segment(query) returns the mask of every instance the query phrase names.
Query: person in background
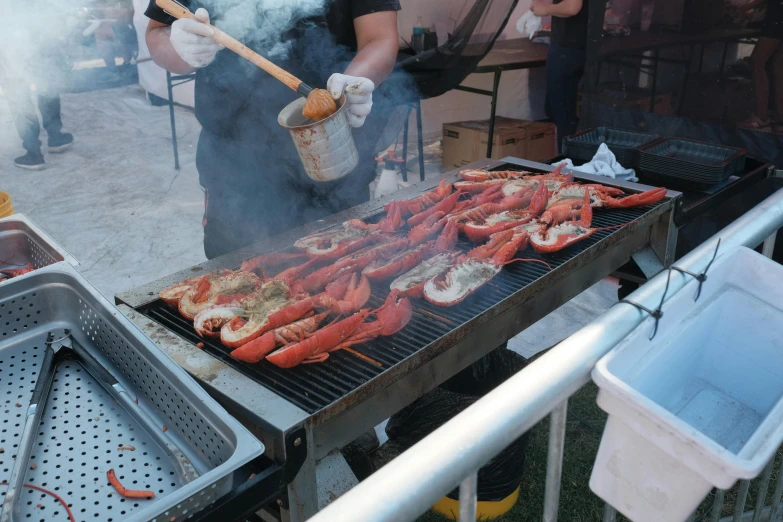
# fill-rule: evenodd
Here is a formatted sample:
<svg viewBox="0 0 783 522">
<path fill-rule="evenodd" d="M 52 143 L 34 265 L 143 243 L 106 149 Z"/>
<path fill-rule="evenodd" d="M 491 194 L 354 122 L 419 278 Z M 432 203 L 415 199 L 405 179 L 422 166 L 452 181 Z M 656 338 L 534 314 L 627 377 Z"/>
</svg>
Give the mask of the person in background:
<svg viewBox="0 0 783 522">
<path fill-rule="evenodd" d="M 557 126 L 558 151 L 560 151 L 563 138 L 575 133 L 578 127 L 577 106 L 578 85 L 583 75 L 585 66 L 588 19 L 588 0 L 555 0 L 552 4 L 538 0 L 532 3 L 531 10 L 538 17 L 551 16 L 551 42 L 548 52 L 546 66 L 547 88 L 545 108 L 547 116 Z"/>
<path fill-rule="evenodd" d="M 753 83 L 756 100 L 756 113 L 739 125 L 757 130 L 770 130 L 773 121 L 770 115 L 770 80 L 768 74 L 768 67 L 773 64 L 773 76 L 776 82 L 776 119 L 779 123 L 783 116 L 783 60 L 781 60 L 781 51 L 783 51 L 783 0 L 753 0 L 747 4 L 737 7 L 737 11 L 746 13 L 756 8 L 766 4 L 766 14 L 762 28 L 762 34 L 755 45 L 751 58 L 753 69 Z"/>
<path fill-rule="evenodd" d="M 202 127 L 195 161 L 205 193 L 204 240 L 205 255 L 211 259 L 369 200 L 369 184 L 375 176 L 374 147 L 382 127 L 382 100 L 375 88 L 393 71 L 398 53 L 397 12 L 400 8 L 398 0 L 335 0 L 319 3 L 317 12 L 301 11 L 308 3 L 259 1 L 248 18 L 237 24 L 250 30 L 233 36 L 313 87 L 326 87 L 335 99 L 346 93 L 350 126 L 363 129 L 353 134 L 359 151 L 359 166 L 341 180 L 317 183 L 306 176 L 288 130 L 277 124 L 278 113 L 297 96 L 273 77 L 214 42 L 209 22 L 231 33 L 232 12 L 219 9 L 222 4 L 201 0 L 183 1 L 197 19 L 175 20 L 151 1 L 145 14 L 150 18 L 146 38 L 152 59 L 163 68 L 178 74 L 195 72 L 195 113 Z M 281 23 L 270 28 L 270 22 L 283 18 L 283 34 L 279 34 Z M 204 7 L 218 5 L 211 13 Z"/>
<path fill-rule="evenodd" d="M 41 170 L 45 168 L 45 162 L 41 147 L 39 119 L 34 97 L 37 101 L 37 107 L 41 114 L 43 126 L 47 133 L 48 152 L 53 153 L 62 152 L 71 146 L 74 140 L 72 134 L 62 132 L 61 106 L 60 97 L 54 90 L 41 86 L 42 92 L 32 93 L 30 81 L 26 79 L 24 73 L 19 72 L 0 56 L 0 84 L 10 107 L 14 122 L 26 154 L 15 159 L 14 163 L 17 167 L 28 170 Z"/>
</svg>

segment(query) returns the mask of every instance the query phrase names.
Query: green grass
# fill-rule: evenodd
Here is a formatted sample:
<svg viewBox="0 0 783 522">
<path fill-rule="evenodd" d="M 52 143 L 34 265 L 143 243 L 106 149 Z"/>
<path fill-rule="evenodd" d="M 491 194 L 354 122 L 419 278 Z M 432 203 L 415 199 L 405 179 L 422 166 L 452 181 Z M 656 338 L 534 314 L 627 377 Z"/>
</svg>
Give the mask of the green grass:
<svg viewBox="0 0 783 522">
<path fill-rule="evenodd" d="M 559 512 L 559 519 L 568 522 L 601 522 L 604 503 L 590 491 L 588 484 L 595 456 L 597 452 L 606 418 L 606 414 L 595 404 L 597 389 L 591 382 L 569 399 L 564 462 Z M 527 522 L 542 520 L 545 483 L 549 420 L 548 416 L 532 429 L 525 464 L 525 472 L 521 483 L 518 503 L 504 516 L 494 520 L 500 522 Z M 721 516 L 733 515 L 739 485 L 726 492 Z M 765 503 L 769 506 L 783 458 L 783 451 L 779 450 L 777 456 Z M 709 521 L 713 502 L 712 492 L 696 511 L 696 521 Z M 749 512 L 755 505 L 761 481 L 760 477 L 751 482 L 745 509 Z M 416 522 L 441 522 L 448 519 L 429 511 Z M 618 514 L 617 520 L 627 522 L 625 518 Z"/>
</svg>

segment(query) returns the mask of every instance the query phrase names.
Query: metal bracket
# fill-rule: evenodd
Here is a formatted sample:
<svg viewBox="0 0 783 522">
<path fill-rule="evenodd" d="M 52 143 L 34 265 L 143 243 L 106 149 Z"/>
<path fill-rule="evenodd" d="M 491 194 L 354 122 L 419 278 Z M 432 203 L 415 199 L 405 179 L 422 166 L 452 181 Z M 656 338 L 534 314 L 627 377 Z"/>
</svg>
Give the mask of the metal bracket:
<svg viewBox="0 0 783 522">
<path fill-rule="evenodd" d="M 236 521 L 243 520 L 249 515 L 274 502 L 284 508 L 288 509 L 288 498 L 286 487 L 298 473 L 307 456 L 306 434 L 304 428 L 300 427 L 286 434 L 286 461 L 281 464 L 272 462 L 266 457 L 259 457 L 246 465 L 245 470 L 251 473 L 250 478 L 223 497 L 197 514 L 192 520 L 206 522 L 214 520 Z"/>
<path fill-rule="evenodd" d="M 665 269 L 663 264 L 654 251 L 649 245 L 636 252 L 631 256 L 648 280 L 650 279 Z"/>
</svg>

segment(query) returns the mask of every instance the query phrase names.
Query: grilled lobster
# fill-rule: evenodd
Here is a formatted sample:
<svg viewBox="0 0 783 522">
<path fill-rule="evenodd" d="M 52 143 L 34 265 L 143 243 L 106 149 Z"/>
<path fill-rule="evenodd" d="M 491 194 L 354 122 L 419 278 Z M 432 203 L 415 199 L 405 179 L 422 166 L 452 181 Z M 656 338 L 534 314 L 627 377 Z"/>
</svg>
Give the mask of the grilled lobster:
<svg viewBox="0 0 783 522">
<path fill-rule="evenodd" d="M 487 244 L 475 248 L 462 257 L 445 273 L 427 281 L 424 286 L 424 296 L 427 301 L 439 306 L 452 306 L 462 301 L 499 273 L 503 266 L 514 261 L 514 256 L 521 246 L 527 241 L 526 234 L 516 234 L 510 229 L 494 236 Z M 537 260 L 522 260 L 541 263 L 548 266 L 545 262 Z"/>
<path fill-rule="evenodd" d="M 536 253 L 551 253 L 556 252 L 576 243 L 588 238 L 598 231 L 615 228 L 626 224 L 602 228 L 591 228 L 593 214 L 590 202 L 590 191 L 583 191 L 584 197 L 582 206 L 580 208 L 581 219 L 577 221 L 568 221 L 547 229 L 545 231 L 532 234 L 530 238 L 530 244 Z"/>
<path fill-rule="evenodd" d="M 309 257 L 327 260 L 335 260 L 353 252 L 383 239 L 382 235 L 375 233 L 378 225 L 368 225 L 360 220 L 354 219 L 343 222 L 343 227 L 312 234 L 296 241 L 293 246 L 304 251 Z"/>
<path fill-rule="evenodd" d="M 258 363 L 277 348 L 303 340 L 315 332 L 329 313 L 321 313 L 269 331 L 257 338 L 233 350 L 230 355 L 239 360 L 249 363 Z"/>
<path fill-rule="evenodd" d="M 254 274 L 246 272 L 222 271 L 214 274 L 208 274 L 200 278 L 198 282 L 183 293 L 178 302 L 178 309 L 181 315 L 187 319 L 193 320 L 199 312 L 218 306 L 235 306 L 243 297 L 256 291 L 262 286 L 263 281 Z"/>
<path fill-rule="evenodd" d="M 527 209 L 510 211 L 505 211 L 490 215 L 481 221 L 473 221 L 465 223 L 463 227 L 463 231 L 471 241 L 479 243 L 484 241 L 493 234 L 521 225 L 530 221 L 541 215 L 546 208 L 548 191 L 545 183 L 540 181 Z"/>
<path fill-rule="evenodd" d="M 397 292 L 391 292 L 384 305 L 374 311 L 367 309 L 362 309 L 350 317 L 323 327 L 299 342 L 287 345 L 266 357 L 268 361 L 282 368 L 291 368 L 302 363 L 323 362 L 329 357 L 329 352 L 333 351 L 371 340 L 381 335 L 392 335 L 406 326 L 412 316 L 412 309 L 410 303 L 407 299 L 398 299 Z M 376 321 L 365 324 L 365 320 L 372 315 L 376 316 Z"/>
<path fill-rule="evenodd" d="M 451 194 L 453 190 L 453 185 L 443 178 L 435 189 L 410 200 L 402 200 L 394 201 L 386 205 L 385 209 L 388 216 L 394 211 L 399 211 L 402 218 L 417 214 L 433 206 Z"/>
</svg>

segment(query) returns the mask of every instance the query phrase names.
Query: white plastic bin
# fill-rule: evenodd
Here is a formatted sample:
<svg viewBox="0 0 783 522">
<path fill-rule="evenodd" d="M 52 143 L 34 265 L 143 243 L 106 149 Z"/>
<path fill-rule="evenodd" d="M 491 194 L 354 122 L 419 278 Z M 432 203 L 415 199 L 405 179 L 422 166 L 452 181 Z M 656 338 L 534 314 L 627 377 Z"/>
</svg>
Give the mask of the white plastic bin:
<svg viewBox="0 0 783 522">
<path fill-rule="evenodd" d="M 650 340 L 655 319 L 649 318 L 597 363 L 591 375 L 599 387 L 598 404 L 609 416 L 590 480 L 591 490 L 634 522 L 685 521 L 714 485 L 727 490 L 736 480 L 757 477 L 783 440 L 783 267 L 747 248 L 738 248 L 719 257 L 710 269 L 698 300 L 694 302 L 699 283 L 694 279 L 664 305 L 656 337 Z M 671 278 L 690 276 L 673 272 Z"/>
</svg>

